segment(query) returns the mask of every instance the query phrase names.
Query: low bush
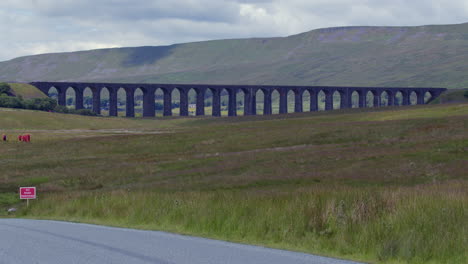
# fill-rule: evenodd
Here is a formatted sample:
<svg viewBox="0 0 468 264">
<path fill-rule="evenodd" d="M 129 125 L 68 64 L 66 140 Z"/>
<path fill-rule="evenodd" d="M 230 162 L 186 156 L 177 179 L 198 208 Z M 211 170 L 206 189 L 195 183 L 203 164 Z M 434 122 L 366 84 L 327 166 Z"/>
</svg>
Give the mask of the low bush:
<svg viewBox="0 0 468 264">
<path fill-rule="evenodd" d="M 6 83 L 0 83 L 0 95 L 10 95 L 11 91 L 11 87 Z"/>
<path fill-rule="evenodd" d="M 56 108 L 57 104 L 56 100 L 55 100 L 51 98 L 35 98 L 33 99 L 25 100 L 24 103 L 24 108 L 27 109 L 33 110 L 48 111 L 54 110 Z"/>
<path fill-rule="evenodd" d="M 7 95 L 4 93 L 0 95 L 0 107 L 11 108 L 15 108 L 35 110 L 48 111 L 54 110 L 57 105 L 56 99 L 48 98 L 37 98 L 25 100 L 20 96 L 16 97 Z M 1 83 L 0 86 L 1 89 Z"/>
<path fill-rule="evenodd" d="M 88 116 L 97 116 L 97 114 L 93 111 L 89 109 L 81 109 L 79 110 L 71 110 L 71 111 L 69 110 L 70 113 L 81 115 Z"/>
<path fill-rule="evenodd" d="M 66 106 L 58 105 L 53 109 L 54 112 L 61 113 L 69 113 L 69 109 Z"/>
<path fill-rule="evenodd" d="M 56 105 L 53 111 L 58 113 L 73 114 L 88 116 L 97 116 L 97 114 L 96 113 L 89 109 L 82 109 L 76 110 L 67 108 L 66 106 Z"/>
<path fill-rule="evenodd" d="M 83 109 L 77 110 L 69 109 L 65 106 L 58 105 L 56 100 L 51 98 L 36 98 L 25 100 L 20 96 L 16 97 L 7 95 L 7 93 L 2 93 L 2 91 L 6 91 L 6 89 L 0 82 L 0 107 L 9 108 L 27 109 L 31 110 L 48 111 L 52 111 L 60 113 L 75 114 L 89 116 L 97 116 L 96 113 L 89 109 Z"/>
<path fill-rule="evenodd" d="M 11 108 L 24 108 L 24 103 L 22 99 L 20 98 L 7 96 L 6 94 L 1 94 L 0 97 L 0 107 Z"/>
</svg>

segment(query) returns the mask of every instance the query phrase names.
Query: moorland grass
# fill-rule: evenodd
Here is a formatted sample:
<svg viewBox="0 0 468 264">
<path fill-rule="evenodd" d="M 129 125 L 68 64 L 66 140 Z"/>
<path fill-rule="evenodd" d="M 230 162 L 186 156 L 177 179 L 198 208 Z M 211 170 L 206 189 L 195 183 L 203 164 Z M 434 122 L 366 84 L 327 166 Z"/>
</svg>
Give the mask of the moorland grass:
<svg viewBox="0 0 468 264">
<path fill-rule="evenodd" d="M 271 116 L 224 118 L 200 118 L 134 119 L 70 116 L 30 111 L 12 111 L 0 116 L 1 132 L 33 131 L 33 144 L 0 143 L 1 191 L 10 195 L 21 185 L 37 184 L 40 197 L 29 209 L 24 208 L 18 213 L 24 217 L 70 220 L 110 225 L 170 231 L 374 262 L 405 263 L 464 263 L 468 260 L 467 251 L 468 194 L 467 190 L 468 104 L 455 104 L 381 109 L 364 109 Z M 128 129 L 128 134 L 115 132 Z"/>
</svg>

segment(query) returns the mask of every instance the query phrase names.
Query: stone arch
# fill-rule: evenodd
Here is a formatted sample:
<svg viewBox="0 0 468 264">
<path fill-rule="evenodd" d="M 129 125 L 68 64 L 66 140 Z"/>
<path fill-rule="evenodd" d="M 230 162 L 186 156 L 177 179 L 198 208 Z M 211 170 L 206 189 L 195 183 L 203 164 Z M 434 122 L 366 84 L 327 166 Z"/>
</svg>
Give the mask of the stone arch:
<svg viewBox="0 0 468 264">
<path fill-rule="evenodd" d="M 361 92 L 357 90 L 354 90 L 351 94 L 351 108 L 359 108 L 359 102 L 360 94 Z"/>
<path fill-rule="evenodd" d="M 425 104 L 433 100 L 434 96 L 435 95 L 431 92 L 430 91 L 426 91 L 424 94 L 424 102 Z"/>
<path fill-rule="evenodd" d="M 134 108 L 135 116 L 140 117 L 144 116 L 143 115 L 144 105 L 144 92 L 142 88 L 139 87 L 134 90 L 133 98 L 134 102 Z"/>
<path fill-rule="evenodd" d="M 365 107 L 378 107 L 374 105 L 374 101 L 375 95 L 372 91 L 368 91 L 366 92 L 365 103 Z"/>
<path fill-rule="evenodd" d="M 383 91 L 380 95 L 380 106 L 389 106 L 389 102 L 390 94 L 387 90 Z"/>
<path fill-rule="evenodd" d="M 188 107 L 188 113 L 190 116 L 194 116 L 196 115 L 197 101 L 197 95 L 200 92 L 193 88 L 191 88 L 187 91 Z"/>
<path fill-rule="evenodd" d="M 47 94 L 49 97 L 54 99 L 58 101 L 59 97 L 60 89 L 56 88 L 55 86 L 51 86 L 48 90 Z"/>
<path fill-rule="evenodd" d="M 74 87 L 70 87 L 72 86 L 65 88 L 66 100 L 66 106 L 71 109 L 75 109 L 77 108 L 76 105 L 77 94 L 79 91 Z"/>
<path fill-rule="evenodd" d="M 318 109 L 319 111 L 323 111 L 325 110 L 326 102 L 326 94 L 325 90 L 321 89 L 317 94 L 318 105 Z"/>
<path fill-rule="evenodd" d="M 155 107 L 155 115 L 158 116 L 163 116 L 164 114 L 164 90 L 161 88 L 159 87 L 155 89 L 154 93 L 155 103 L 154 101 Z"/>
<path fill-rule="evenodd" d="M 215 93 L 212 88 L 209 88 L 205 90 L 204 96 L 205 114 L 206 115 L 213 115 L 213 109 L 214 95 Z"/>
<path fill-rule="evenodd" d="M 396 92 L 394 96 L 394 105 L 397 106 L 397 105 L 399 106 L 403 105 L 403 92 L 400 90 L 396 91 Z"/>
<path fill-rule="evenodd" d="M 303 112 L 309 112 L 310 110 L 310 104 L 311 98 L 309 90 L 303 90 L 302 93 L 302 106 Z"/>
<path fill-rule="evenodd" d="M 412 105 L 416 105 L 418 100 L 418 95 L 416 91 L 413 90 L 408 92 L 410 93 L 409 96 L 409 104 Z"/>
<path fill-rule="evenodd" d="M 109 115 L 110 97 L 110 92 L 108 88 L 106 87 L 102 87 L 100 90 L 100 104 L 101 114 L 105 116 L 107 116 Z"/>
<path fill-rule="evenodd" d="M 237 89 L 236 93 L 236 111 L 237 115 L 246 115 L 246 100 L 245 100 L 248 93 L 249 92 L 245 90 L 241 88 L 242 89 Z"/>
<path fill-rule="evenodd" d="M 171 106 L 173 113 L 173 115 L 178 116 L 180 116 L 180 108 L 181 104 L 180 100 L 181 92 L 179 88 L 174 88 L 171 92 Z"/>
<path fill-rule="evenodd" d="M 332 105 L 332 109 L 341 109 L 342 105 L 342 95 L 340 91 L 336 90 L 335 91 L 331 91 L 333 92 L 332 97 L 332 101 L 333 101 Z"/>
<path fill-rule="evenodd" d="M 272 103 L 271 101 L 272 107 L 272 114 L 279 114 L 280 104 L 280 91 L 279 93 L 278 89 L 273 89 L 272 92 Z"/>
<path fill-rule="evenodd" d="M 83 91 L 83 105 L 85 109 L 93 109 L 93 100 L 94 94 L 93 90 L 89 87 L 85 87 L 85 88 Z"/>
<path fill-rule="evenodd" d="M 266 109 L 265 102 L 265 91 L 261 89 L 258 89 L 255 93 L 255 102 L 253 102 L 255 105 L 255 115 L 265 115 L 265 107 Z"/>
<path fill-rule="evenodd" d="M 224 88 L 222 88 L 222 90 L 220 92 L 220 100 L 221 116 L 228 116 L 229 108 L 229 102 L 230 96 L 228 90 Z"/>
<path fill-rule="evenodd" d="M 126 116 L 127 108 L 127 92 L 123 87 L 119 87 L 117 90 L 117 115 L 120 116 Z"/>
</svg>

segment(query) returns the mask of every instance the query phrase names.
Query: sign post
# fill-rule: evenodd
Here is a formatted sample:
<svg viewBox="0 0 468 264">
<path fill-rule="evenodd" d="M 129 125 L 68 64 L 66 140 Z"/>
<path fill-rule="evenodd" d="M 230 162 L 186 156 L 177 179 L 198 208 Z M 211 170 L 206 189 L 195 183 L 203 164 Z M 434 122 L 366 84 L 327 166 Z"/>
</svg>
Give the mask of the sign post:
<svg viewBox="0 0 468 264">
<path fill-rule="evenodd" d="M 32 199 L 36 199 L 36 187 L 20 187 L 20 199 L 26 199 L 27 201 L 27 207 L 29 207 L 29 200 Z"/>
</svg>

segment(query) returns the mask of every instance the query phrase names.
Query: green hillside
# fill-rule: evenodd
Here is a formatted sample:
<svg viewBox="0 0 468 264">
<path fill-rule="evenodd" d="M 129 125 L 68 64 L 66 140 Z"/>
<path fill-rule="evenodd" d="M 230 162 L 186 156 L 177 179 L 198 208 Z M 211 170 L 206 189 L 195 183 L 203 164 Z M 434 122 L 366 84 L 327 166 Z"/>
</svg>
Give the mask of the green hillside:
<svg viewBox="0 0 468 264">
<path fill-rule="evenodd" d="M 310 85 L 399 86 L 423 86 L 457 88 L 468 87 L 466 75 L 468 68 L 468 23 L 458 25 L 407 27 L 350 27 L 319 29 L 289 37 L 223 40 L 209 41 L 168 46 L 108 49 L 40 55 L 23 57 L 0 63 L 0 80 L 25 82 L 34 81 L 78 81 L 206 83 L 267 84 Z"/>
<path fill-rule="evenodd" d="M 30 208 L 21 205 L 17 216 L 75 221 L 176 232 L 340 257 L 376 263 L 466 263 L 468 259 L 467 239 L 468 201 L 467 163 L 468 135 L 468 104 L 440 104 L 434 105 L 347 110 L 283 115 L 224 118 L 170 118 L 162 122 L 157 119 L 134 119 L 74 116 L 43 112 L 0 109 L 0 134 L 8 135 L 10 142 L 0 142 L 0 209 L 19 204 L 16 192 L 20 185 L 37 185 L 40 199 L 31 202 Z M 15 137 L 21 133 L 31 133 L 32 144 L 16 142 Z"/>
<path fill-rule="evenodd" d="M 44 98 L 47 96 L 35 87 L 31 85 L 23 83 L 9 83 L 10 87 L 12 91 L 15 96 L 20 96 L 25 99 L 38 98 Z"/>
<path fill-rule="evenodd" d="M 461 103 L 468 102 L 468 89 L 453 89 L 445 92 L 438 98 L 432 102 L 433 104 L 444 103 Z"/>
</svg>

